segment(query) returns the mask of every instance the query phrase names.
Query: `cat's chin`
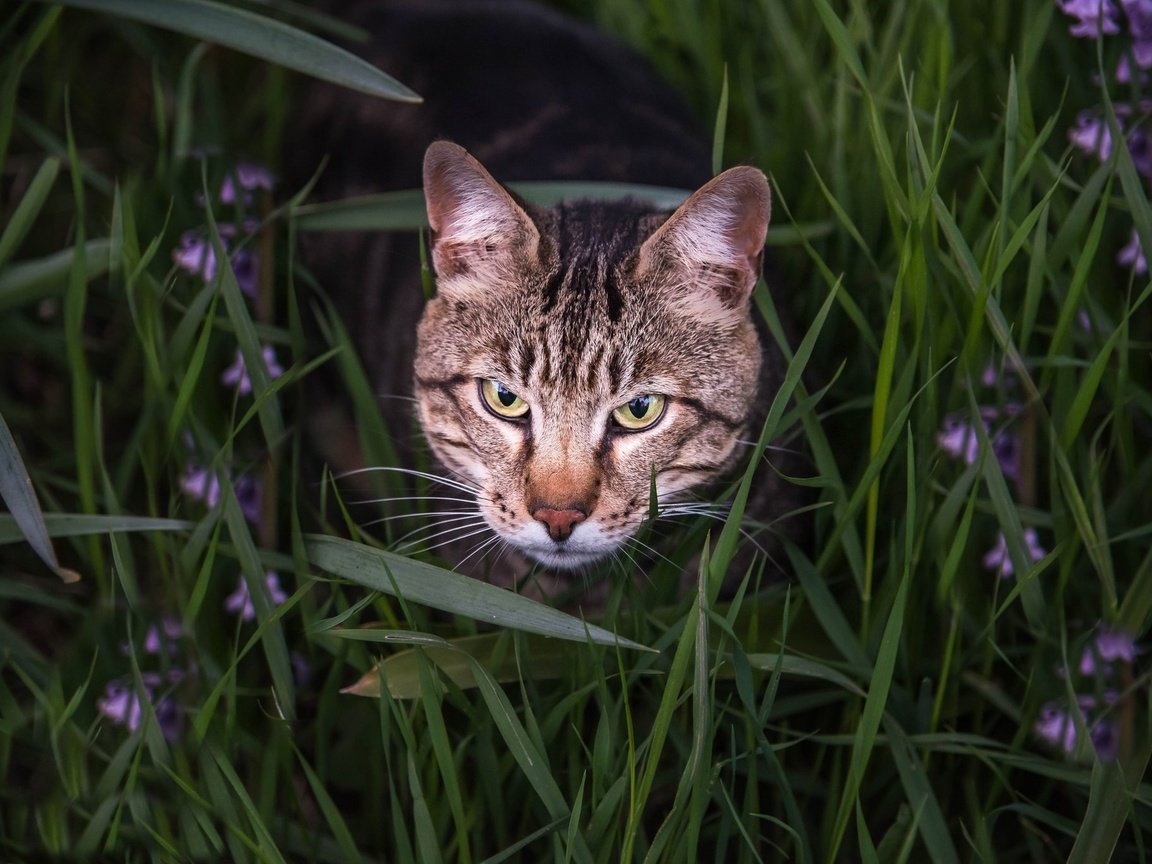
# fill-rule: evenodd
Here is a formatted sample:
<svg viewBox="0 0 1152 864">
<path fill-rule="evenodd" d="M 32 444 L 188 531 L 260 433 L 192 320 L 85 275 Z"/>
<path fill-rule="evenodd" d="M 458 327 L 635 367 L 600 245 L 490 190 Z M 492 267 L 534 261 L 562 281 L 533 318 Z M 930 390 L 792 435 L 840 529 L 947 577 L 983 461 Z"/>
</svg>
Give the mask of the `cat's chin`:
<svg viewBox="0 0 1152 864">
<path fill-rule="evenodd" d="M 556 545 L 550 548 L 517 546 L 518 550 L 526 556 L 551 569 L 571 571 L 576 570 L 602 560 L 611 555 L 611 550 L 588 551 L 576 549 L 561 545 Z"/>
</svg>

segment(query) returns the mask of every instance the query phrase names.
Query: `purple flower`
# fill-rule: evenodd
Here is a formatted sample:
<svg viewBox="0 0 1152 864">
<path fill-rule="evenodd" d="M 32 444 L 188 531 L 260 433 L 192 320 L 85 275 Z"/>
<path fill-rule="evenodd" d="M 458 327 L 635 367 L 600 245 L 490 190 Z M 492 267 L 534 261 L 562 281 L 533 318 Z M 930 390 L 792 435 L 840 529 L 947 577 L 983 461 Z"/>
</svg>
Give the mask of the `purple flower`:
<svg viewBox="0 0 1152 864">
<path fill-rule="evenodd" d="M 219 268 L 214 246 L 204 234 L 195 230 L 182 233 L 178 246 L 173 252 L 173 259 L 177 266 L 188 273 L 201 279 L 207 284 L 213 283 L 217 276 Z M 243 294 L 251 298 L 256 298 L 259 280 L 260 266 L 259 256 L 249 249 L 243 248 L 229 255 L 232 271 Z M 237 226 L 221 223 L 219 227 L 220 241 L 226 254 L 229 249 L 229 240 L 238 234 Z M 246 230 L 252 230 L 246 225 Z"/>
<path fill-rule="evenodd" d="M 975 463 L 980 455 L 979 438 L 974 425 L 958 413 L 945 418 L 941 431 L 937 436 L 937 442 L 941 449 L 952 457 L 961 459 L 968 465 Z M 1016 481 L 1020 475 L 1020 445 L 1018 437 L 1006 431 L 992 433 L 989 429 L 989 422 L 1000 416 L 1000 410 L 990 406 L 981 407 L 981 421 L 991 440 L 992 452 L 1005 476 Z M 1004 416 L 1011 417 L 1018 413 L 1019 407 L 1010 403 L 1003 410 Z"/>
<path fill-rule="evenodd" d="M 1065 14 L 1078 19 L 1070 28 L 1070 32 L 1074 37 L 1098 38 L 1104 34 L 1113 35 L 1119 33 L 1118 10 L 1115 6 L 1113 0 L 1057 0 L 1057 4 Z"/>
<path fill-rule="evenodd" d="M 1148 266 L 1137 231 L 1133 227 L 1129 243 L 1122 248 L 1116 258 L 1118 265 L 1129 267 L 1136 275 L 1143 275 L 1148 273 Z"/>
<path fill-rule="evenodd" d="M 233 488 L 243 515 L 249 522 L 256 524 L 260 522 L 262 507 L 262 486 L 259 480 L 249 475 L 241 475 L 234 483 Z"/>
<path fill-rule="evenodd" d="M 1105 761 L 1114 760 L 1118 751 L 1119 735 L 1115 723 L 1102 719 L 1093 720 L 1084 712 L 1096 705 L 1093 700 L 1088 706 L 1078 705 L 1074 714 L 1053 701 L 1043 706 L 1033 730 L 1038 738 L 1069 755 L 1075 755 L 1079 741 L 1076 719 L 1079 719 L 1088 732 L 1089 739 L 1099 758 Z"/>
<path fill-rule="evenodd" d="M 242 620 L 249 621 L 255 618 L 255 607 L 248 589 L 247 582 L 241 574 L 237 589 L 225 599 L 225 610 L 231 614 L 238 614 Z M 267 571 L 265 575 L 265 584 L 272 604 L 277 606 L 287 601 L 287 596 L 280 586 L 278 574 L 274 571 Z"/>
<path fill-rule="evenodd" d="M 222 203 L 231 204 L 241 199 L 245 204 L 251 203 L 252 196 L 246 193 L 259 188 L 271 191 L 274 185 L 274 179 L 269 171 L 264 167 L 254 163 L 242 163 L 237 164 L 235 171 L 227 176 L 224 180 L 219 191 L 219 198 Z M 237 186 L 242 194 L 237 195 Z"/>
<path fill-rule="evenodd" d="M 997 537 L 996 545 L 984 555 L 982 562 L 985 567 L 996 572 L 1002 578 L 1008 578 L 1015 574 L 1014 567 L 1009 552 L 1005 536 L 1000 532 Z M 1032 527 L 1024 529 L 1023 535 L 1028 555 L 1033 562 L 1041 560 L 1047 553 L 1039 544 L 1037 532 Z"/>
<path fill-rule="evenodd" d="M 241 352 L 238 348 L 232 365 L 227 368 L 221 377 L 221 381 L 224 385 L 234 387 L 240 395 L 246 395 L 252 393 L 252 384 Z M 273 346 L 264 346 L 262 351 L 264 364 L 269 378 L 274 379 L 282 375 L 284 371 L 277 360 Z"/>
<path fill-rule="evenodd" d="M 1123 660 L 1131 664 L 1139 652 L 1132 636 L 1120 631 L 1102 627 L 1096 634 L 1091 644 L 1085 648 L 1078 667 L 1081 674 L 1087 676 L 1110 675 L 1112 671 L 1111 661 Z"/>
<path fill-rule="evenodd" d="M 1069 138 L 1073 145 L 1090 155 L 1095 155 L 1102 163 L 1107 161 L 1111 158 L 1113 145 L 1111 131 L 1107 124 L 1093 112 L 1085 111 L 1078 115 L 1075 127 L 1069 131 Z"/>
<path fill-rule="evenodd" d="M 1139 68 L 1149 68 L 1152 64 L 1152 0 L 1121 0 L 1124 11 L 1128 21 L 1128 27 L 1132 40 L 1133 54 Z"/>
<path fill-rule="evenodd" d="M 260 260 L 258 255 L 248 249 L 240 249 L 231 258 L 232 269 L 239 288 L 244 295 L 252 299 L 257 298 L 260 273 Z"/>
<path fill-rule="evenodd" d="M 214 247 L 204 236 L 195 231 L 186 231 L 181 236 L 178 247 L 173 252 L 173 260 L 179 267 L 192 275 L 197 276 L 207 283 L 215 281 L 218 267 Z"/>
<path fill-rule="evenodd" d="M 979 441 L 974 426 L 966 421 L 953 416 L 945 419 L 942 430 L 937 437 L 937 443 L 944 451 L 955 458 L 961 458 L 967 464 L 973 464 L 979 457 Z"/>
<path fill-rule="evenodd" d="M 219 479 L 215 473 L 210 473 L 207 469 L 189 465 L 179 480 L 179 484 L 182 491 L 194 500 L 201 501 L 209 508 L 214 508 L 220 501 L 220 484 Z"/>
<path fill-rule="evenodd" d="M 162 616 L 160 623 L 151 625 L 146 632 L 143 648 L 146 653 L 154 655 L 175 655 L 179 647 L 177 641 L 183 634 L 183 629 L 179 620 L 172 616 Z"/>
<path fill-rule="evenodd" d="M 204 468 L 189 464 L 179 479 L 180 489 L 193 500 L 200 501 L 210 510 L 220 502 L 221 488 L 218 475 Z M 253 524 L 259 523 L 262 511 L 262 485 L 258 479 L 249 475 L 242 475 L 233 482 L 233 489 L 244 517 Z"/>
<path fill-rule="evenodd" d="M 143 693 L 138 693 L 128 680 L 123 678 L 113 680 L 106 685 L 104 697 L 97 699 L 97 712 L 106 717 L 115 725 L 124 726 L 133 732 L 139 729 L 143 718 L 143 700 L 152 705 L 159 727 L 167 740 L 172 741 L 179 737 L 181 725 L 180 713 L 175 701 L 165 696 L 156 701 L 154 691 L 163 681 L 157 673 L 142 673 Z"/>
</svg>

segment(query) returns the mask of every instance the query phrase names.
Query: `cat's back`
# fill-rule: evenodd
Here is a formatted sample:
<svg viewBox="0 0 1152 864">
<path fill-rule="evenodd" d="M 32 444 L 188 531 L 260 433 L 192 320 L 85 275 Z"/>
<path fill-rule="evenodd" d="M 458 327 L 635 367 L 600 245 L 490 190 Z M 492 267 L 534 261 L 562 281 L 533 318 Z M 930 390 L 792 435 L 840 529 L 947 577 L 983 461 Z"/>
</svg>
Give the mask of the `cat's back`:
<svg viewBox="0 0 1152 864">
<path fill-rule="evenodd" d="M 503 180 L 575 180 L 632 182 L 693 189 L 710 177 L 709 149 L 699 122 L 642 57 L 614 37 L 529 0 L 380 0 L 333 6 L 341 19 L 370 33 L 370 43 L 348 47 L 419 93 L 425 101 L 417 105 L 388 102 L 324 84 L 315 84 L 305 98 L 299 124 L 309 146 L 298 149 L 293 173 L 304 177 L 315 165 L 317 151 L 327 151 L 331 160 L 316 191 L 322 197 L 419 186 L 422 152 L 431 141 L 446 138 L 461 144 Z"/>
</svg>

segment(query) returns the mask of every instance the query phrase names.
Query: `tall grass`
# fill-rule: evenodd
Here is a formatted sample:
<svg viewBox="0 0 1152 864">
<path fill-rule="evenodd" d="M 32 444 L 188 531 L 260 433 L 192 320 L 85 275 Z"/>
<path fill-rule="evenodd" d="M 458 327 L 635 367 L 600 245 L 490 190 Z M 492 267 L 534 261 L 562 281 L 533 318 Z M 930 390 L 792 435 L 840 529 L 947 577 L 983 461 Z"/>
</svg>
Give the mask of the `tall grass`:
<svg viewBox="0 0 1152 864">
<path fill-rule="evenodd" d="M 217 191 L 244 159 L 277 166 L 296 97 L 298 55 L 256 59 L 195 40 L 209 38 L 162 5 L 91 2 L 110 13 L 29 3 L 6 7 L 0 44 L 0 490 L 10 514 L 0 514 L 0 842 L 5 860 L 754 861 L 1147 861 L 1152 827 L 1148 657 L 1116 658 L 1101 635 L 1146 646 L 1152 603 L 1152 375 L 1148 277 L 1115 260 L 1133 230 L 1152 249 L 1152 211 L 1138 166 L 1123 146 L 1102 162 L 1068 146 L 1066 131 L 1079 111 L 1097 106 L 1106 123 L 1140 94 L 1111 78 L 1124 42 L 1077 40 L 1049 0 L 989 4 L 661 0 L 581 4 L 575 10 L 636 45 L 711 123 L 727 81 L 723 163 L 751 161 L 771 172 L 776 193 L 769 283 L 756 299 L 793 362 L 760 444 L 780 433 L 812 454 L 806 482 L 819 489 L 813 544 L 787 548 L 787 581 L 750 579 L 732 603 L 717 603 L 715 584 L 744 545 L 740 485 L 728 524 L 702 519 L 638 582 L 626 560 L 612 566 L 604 615 L 588 623 L 442 571 L 434 554 L 387 551 L 399 535 L 315 474 L 303 382 L 323 363 L 338 369 L 370 459 L 396 459 L 370 387 L 343 334 L 296 263 L 295 188 L 222 204 Z M 207 281 L 173 263 L 175 248 L 235 257 Z M 289 6 L 285 24 L 347 37 L 333 22 Z M 239 351 L 251 373 L 251 394 L 220 381 Z M 676 570 L 698 561 L 694 591 L 677 592 Z M 306 317 L 319 316 L 328 346 L 308 340 Z M 775 310 L 788 309 L 799 332 L 785 335 Z M 241 267 L 243 252 L 259 255 L 259 278 Z M 284 374 L 260 362 L 270 345 Z"/>
</svg>

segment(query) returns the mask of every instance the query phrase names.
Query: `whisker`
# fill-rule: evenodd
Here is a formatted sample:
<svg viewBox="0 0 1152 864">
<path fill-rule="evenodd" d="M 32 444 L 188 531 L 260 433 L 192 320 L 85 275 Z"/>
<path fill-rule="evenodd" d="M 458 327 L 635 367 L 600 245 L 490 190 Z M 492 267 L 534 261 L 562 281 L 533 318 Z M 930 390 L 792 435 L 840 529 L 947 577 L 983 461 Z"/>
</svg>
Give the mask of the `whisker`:
<svg viewBox="0 0 1152 864">
<path fill-rule="evenodd" d="M 472 532 L 456 537 L 451 537 L 431 546 L 421 547 L 421 551 L 429 552 L 446 545 L 464 540 L 478 535 L 491 530 L 485 523 L 483 526 Z M 463 528 L 468 526 L 459 526 Z"/>
<path fill-rule="evenodd" d="M 397 514 L 382 517 L 362 523 L 360 527 L 367 527 L 400 519 L 407 519 L 423 517 L 437 517 L 436 524 L 445 524 L 451 521 L 459 521 L 460 518 L 477 516 L 477 511 L 454 510 L 450 511 L 417 512 Z M 438 518 L 440 517 L 454 517 L 450 519 Z"/>
<path fill-rule="evenodd" d="M 718 513 L 700 512 L 681 514 L 682 513 L 660 514 L 670 519 L 692 517 L 702 517 L 711 518 L 721 522 L 727 522 L 727 516 Z M 766 555 L 768 554 L 765 548 L 756 540 L 754 536 L 742 527 L 739 527 L 738 530 L 740 534 L 760 551 Z"/>
<path fill-rule="evenodd" d="M 489 549 L 495 544 L 501 542 L 502 538 L 497 534 L 493 534 L 493 536 L 480 542 L 469 554 L 456 563 L 453 569 L 457 572 L 464 567 L 466 563 L 479 553 Z M 478 565 L 483 561 L 484 555 L 481 555 L 477 562 Z"/>
<path fill-rule="evenodd" d="M 356 469 L 338 475 L 337 479 L 343 479 L 347 477 L 375 471 L 392 472 L 413 476 L 473 494 L 479 497 L 483 496 L 483 490 L 478 486 L 453 478 L 449 478 L 423 471 L 395 466 L 370 466 Z"/>
<path fill-rule="evenodd" d="M 663 560 L 675 568 L 679 569 L 680 565 L 665 556 L 652 546 L 640 540 L 637 537 L 633 536 L 628 538 L 628 543 L 634 544 L 648 553 Z"/>
<path fill-rule="evenodd" d="M 441 501 L 458 503 L 475 504 L 475 498 L 461 498 L 442 496 L 425 496 L 417 495 L 415 496 L 387 497 L 383 498 L 367 499 L 345 502 L 351 505 L 363 505 L 382 504 L 412 501 Z"/>
<path fill-rule="evenodd" d="M 397 551 L 408 551 L 415 548 L 425 548 L 421 545 L 433 539 L 450 535 L 456 532 L 482 526 L 487 528 L 487 524 L 481 518 L 471 518 L 467 520 L 444 520 L 431 525 L 418 528 L 396 541 L 397 545 Z M 407 538 L 414 537 L 427 529 L 431 529 L 435 532 L 426 536 L 411 540 Z M 448 521 L 454 521 L 462 523 L 446 528 L 442 526 Z M 451 538 L 444 542 L 452 542 Z"/>
</svg>

